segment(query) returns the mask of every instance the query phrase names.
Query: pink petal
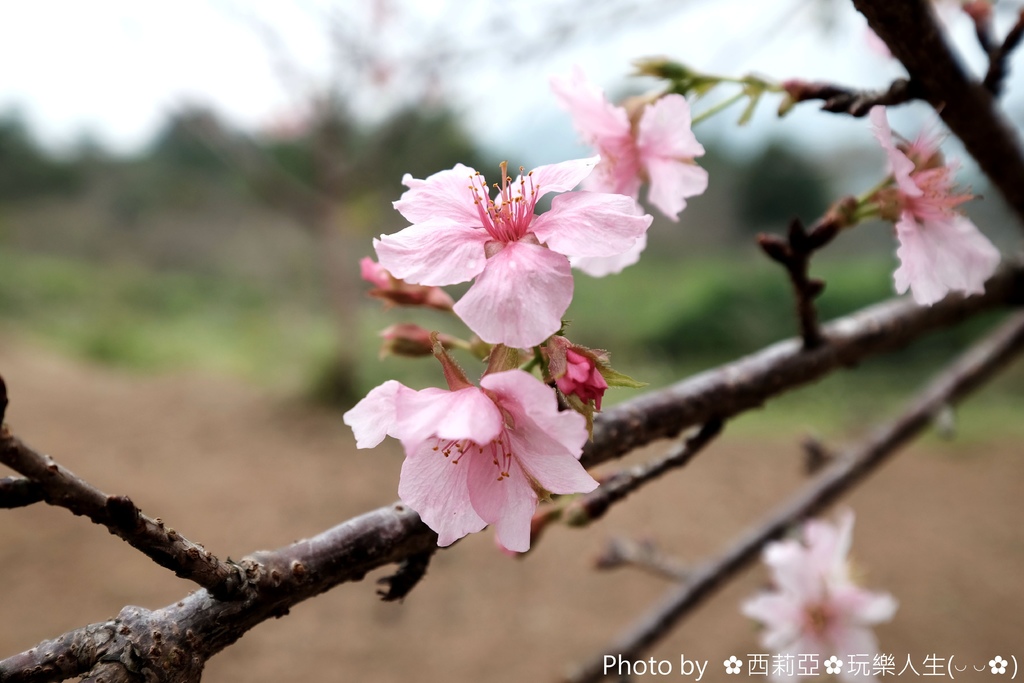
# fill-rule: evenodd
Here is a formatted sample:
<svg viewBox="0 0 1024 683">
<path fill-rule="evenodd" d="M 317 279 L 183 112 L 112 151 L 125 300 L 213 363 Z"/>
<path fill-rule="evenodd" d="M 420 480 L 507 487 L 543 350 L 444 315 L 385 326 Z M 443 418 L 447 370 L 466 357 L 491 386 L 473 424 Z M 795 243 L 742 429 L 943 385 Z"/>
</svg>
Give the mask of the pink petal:
<svg viewBox="0 0 1024 683">
<path fill-rule="evenodd" d="M 637 144 L 641 160 L 656 158 L 671 158 L 679 160 L 691 160 L 704 154 L 705 150 L 697 140 L 691 129 L 691 118 L 689 104 L 681 94 L 670 94 L 664 96 L 645 108 L 638 125 Z"/>
<path fill-rule="evenodd" d="M 428 444 L 424 444 L 416 451 L 408 454 L 403 464 L 399 486 L 399 497 L 410 507 L 418 513 L 423 521 L 438 534 L 438 546 L 446 546 L 468 534 L 481 531 L 487 523 L 477 515 L 471 504 L 467 482 L 469 471 L 469 463 L 464 457 L 456 463 L 452 458 L 448 458 Z"/>
<path fill-rule="evenodd" d="M 667 159 L 653 158 L 647 161 L 646 167 L 650 183 L 648 190 L 648 201 L 672 221 L 678 220 L 678 215 L 686 206 L 685 198 L 702 194 L 708 187 L 708 172 L 694 163 L 683 162 Z"/>
<path fill-rule="evenodd" d="M 896 251 L 902 265 L 893 273 L 897 292 L 902 293 L 911 288 L 915 301 L 923 305 L 930 305 L 942 299 L 950 291 L 972 294 L 984 292 L 984 282 L 994 273 L 1000 259 L 999 252 L 969 219 L 959 216 L 919 224 L 906 211 L 896 226 L 900 246 Z"/>
<path fill-rule="evenodd" d="M 874 135 L 886 153 L 888 161 L 888 167 L 901 191 L 907 195 L 913 197 L 921 196 L 923 193 L 910 176 L 914 170 L 914 163 L 904 153 L 897 149 L 893 141 L 893 136 L 887 120 L 885 108 L 880 105 L 876 105 L 869 111 L 869 118 L 873 126 Z"/>
<path fill-rule="evenodd" d="M 397 424 L 393 431 L 406 445 L 407 451 L 416 449 L 421 442 L 430 439 L 449 441 L 469 440 L 479 444 L 486 444 L 499 435 L 503 427 L 503 420 L 499 408 L 476 386 L 455 391 L 432 388 L 404 393 L 398 403 Z"/>
<path fill-rule="evenodd" d="M 631 136 L 629 119 L 624 108 L 612 105 L 601 90 L 587 81 L 582 69 L 576 64 L 569 78 L 551 77 L 550 84 L 555 96 L 569 113 L 575 126 L 586 142 L 602 150 L 608 144 L 619 144 L 623 139 L 629 140 Z"/>
<path fill-rule="evenodd" d="M 507 245 L 491 258 L 470 289 L 454 307 L 455 313 L 483 340 L 489 343 L 502 343 L 512 347 L 527 348 L 541 343 L 561 327 L 561 318 L 572 299 L 573 281 L 568 258 L 544 247 L 522 242 Z"/>
<path fill-rule="evenodd" d="M 530 548 L 530 531 L 531 521 L 537 505 L 537 496 L 517 461 L 513 458 L 509 468 L 509 476 L 499 478 L 499 470 L 490 457 L 475 457 L 470 464 L 468 483 L 469 495 L 476 513 L 494 527 L 498 542 L 509 551 L 524 552 Z"/>
<path fill-rule="evenodd" d="M 801 603 L 819 601 L 825 588 L 820 567 L 811 562 L 810 554 L 804 545 L 794 540 L 785 540 L 768 544 L 763 553 L 763 560 L 771 570 L 773 581 L 782 593 Z"/>
<path fill-rule="evenodd" d="M 395 380 L 389 380 L 372 390 L 352 408 L 343 415 L 343 422 L 352 428 L 358 448 L 371 448 L 376 446 L 389 434 L 394 435 L 393 431 L 396 419 L 396 406 L 399 395 L 413 391 Z"/>
<path fill-rule="evenodd" d="M 479 192 L 471 182 L 477 172 L 472 168 L 459 163 L 455 165 L 452 169 L 438 172 L 423 180 L 413 178 L 409 173 L 403 177 L 403 184 L 410 188 L 393 205 L 410 223 L 420 223 L 437 219 L 446 219 L 460 225 L 475 226 L 481 225 L 474 199 L 479 196 Z"/>
<path fill-rule="evenodd" d="M 650 215 L 646 215 L 634 200 L 623 195 L 586 192 L 581 191 L 565 193 L 554 198 L 550 209 L 532 222 L 531 231 L 552 250 L 567 256 L 607 257 L 619 255 L 631 249 L 639 238 L 645 234 L 653 219 Z"/>
<path fill-rule="evenodd" d="M 432 286 L 444 286 L 468 281 L 481 272 L 486 264 L 484 246 L 490 238 L 482 228 L 472 228 L 441 220 L 425 222 L 410 226 L 392 235 L 383 235 L 373 243 L 381 265 L 394 276 L 412 284 Z"/>
<path fill-rule="evenodd" d="M 849 624 L 861 627 L 871 626 L 880 623 L 891 620 L 898 608 L 898 604 L 894 597 L 887 593 L 876 592 L 865 589 L 852 583 L 847 583 L 835 588 L 832 592 L 832 603 L 843 616 L 843 621 Z"/>
<path fill-rule="evenodd" d="M 600 160 L 600 155 L 588 158 L 568 161 L 538 167 L 532 170 L 530 174 L 537 198 L 551 192 L 567 192 L 574 189 L 589 175 Z"/>
<path fill-rule="evenodd" d="M 603 277 L 610 274 L 617 274 L 625 268 L 638 262 L 647 244 L 647 238 L 646 234 L 636 240 L 632 247 L 618 255 L 610 257 L 570 257 L 570 262 L 573 267 L 593 277 Z"/>
<path fill-rule="evenodd" d="M 807 561 L 823 579 L 829 578 L 844 581 L 848 581 L 847 558 L 852 542 L 852 533 L 854 518 L 852 510 L 844 510 L 837 525 L 821 520 L 813 519 L 805 523 L 803 530 L 803 538 L 807 554 Z"/>
<path fill-rule="evenodd" d="M 741 608 L 742 614 L 763 624 L 765 629 L 761 637 L 762 646 L 774 650 L 779 650 L 791 644 L 799 636 L 802 605 L 780 594 L 774 593 L 762 593 L 742 603 Z"/>
<path fill-rule="evenodd" d="M 506 431 L 512 443 L 512 451 L 527 472 L 549 492 L 564 494 L 591 491 L 597 487 L 597 483 L 577 461 L 588 437 L 585 418 L 572 411 L 559 411 L 555 394 L 552 389 L 528 373 L 519 369 L 488 375 L 481 379 L 481 386 L 494 393 L 501 408 L 513 417 L 514 428 Z"/>
<path fill-rule="evenodd" d="M 703 155 L 705 151 L 692 132 L 689 106 L 683 95 L 671 94 L 663 97 L 645 109 L 639 122 L 637 141 L 639 158 L 650 182 L 648 200 L 670 219 L 677 220 L 679 214 L 686 206 L 685 198 L 701 194 L 707 189 L 708 173 L 693 162 L 694 158 Z"/>
</svg>

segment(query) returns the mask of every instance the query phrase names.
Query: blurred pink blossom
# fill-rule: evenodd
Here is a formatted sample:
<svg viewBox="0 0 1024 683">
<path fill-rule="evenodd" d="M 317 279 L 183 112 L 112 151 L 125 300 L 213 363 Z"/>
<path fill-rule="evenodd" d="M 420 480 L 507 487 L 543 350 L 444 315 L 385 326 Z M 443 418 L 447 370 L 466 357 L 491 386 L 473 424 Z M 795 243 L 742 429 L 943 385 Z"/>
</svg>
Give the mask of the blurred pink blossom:
<svg viewBox="0 0 1024 683">
<path fill-rule="evenodd" d="M 503 163 L 498 195 L 492 199 L 484 176 L 462 164 L 419 181 L 407 174 L 402 181 L 409 188 L 394 206 L 412 225 L 394 235 L 383 235 L 373 242 L 381 263 L 394 275 L 414 284 L 441 286 L 476 280 L 453 310 L 485 342 L 525 348 L 540 344 L 561 327 L 561 318 L 572 299 L 573 285 L 569 257 L 610 257 L 629 251 L 645 234 L 652 220 L 631 198 L 621 195 L 571 190 L 590 174 L 600 157 L 541 166 L 510 181 Z M 539 216 L 533 213 L 537 201 L 549 192 L 562 192 L 552 200 L 550 209 Z"/>
<path fill-rule="evenodd" d="M 882 217 L 894 221 L 900 246 L 897 251 L 901 264 L 894 274 L 896 290 L 901 294 L 910 289 L 916 302 L 929 306 L 953 291 L 969 294 L 983 293 L 985 281 L 993 274 L 1000 260 L 999 252 L 968 218 L 958 211 L 957 206 L 973 198 L 969 193 L 955 194 L 952 180 L 956 165 L 943 163 L 939 150 L 939 138 L 933 134 L 924 133 L 910 144 L 896 144 L 883 108 L 876 105 L 869 114 L 876 137 L 887 154 L 889 169 L 896 185 L 878 191 L 875 195 Z"/>
<path fill-rule="evenodd" d="M 762 557 L 771 570 L 774 591 L 760 594 L 742 604 L 742 613 L 764 624 L 761 645 L 779 654 L 802 655 L 817 654 L 820 661 L 831 655 L 846 661 L 849 655 L 875 655 L 879 647 L 870 627 L 892 619 L 897 607 L 895 599 L 889 594 L 868 591 L 853 582 L 847 557 L 852 542 L 853 512 L 846 512 L 836 526 L 812 519 L 803 526 L 802 540 L 786 540 L 767 544 Z M 865 677 L 851 675 L 848 668 L 838 675 L 842 681 L 864 681 Z M 772 676 L 776 680 L 795 680 L 796 676 L 784 676 L 777 672 Z"/>
</svg>

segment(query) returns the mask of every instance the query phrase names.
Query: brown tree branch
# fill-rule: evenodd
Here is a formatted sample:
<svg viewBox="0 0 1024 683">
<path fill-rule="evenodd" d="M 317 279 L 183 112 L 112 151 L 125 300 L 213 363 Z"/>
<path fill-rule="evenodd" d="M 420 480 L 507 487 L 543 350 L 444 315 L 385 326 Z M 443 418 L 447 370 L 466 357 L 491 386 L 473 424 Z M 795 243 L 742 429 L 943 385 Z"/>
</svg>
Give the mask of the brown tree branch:
<svg viewBox="0 0 1024 683">
<path fill-rule="evenodd" d="M 104 647 L 114 639 L 117 627 L 113 620 L 86 626 L 67 633 L 55 639 L 43 642 L 33 648 L 5 660 L 0 668 L 0 681 L 7 683 L 41 683 L 47 681 L 59 681 L 86 673 L 94 666 L 99 659 Z"/>
<path fill-rule="evenodd" d="M 852 197 L 840 201 L 808 231 L 799 219 L 792 219 L 785 239 L 775 235 L 762 233 L 757 236 L 757 242 L 766 255 L 786 269 L 793 290 L 800 332 L 805 350 L 810 350 L 823 344 L 825 340 L 821 333 L 815 300 L 825 289 L 824 281 L 809 276 L 810 260 L 814 253 L 830 243 L 844 226 L 851 224 L 845 217 L 856 209 L 856 200 Z"/>
<path fill-rule="evenodd" d="M 683 442 L 674 445 L 667 453 L 656 459 L 616 473 L 601 481 L 601 485 L 593 491 L 577 498 L 568 504 L 563 514 L 564 519 L 572 526 L 585 526 L 603 517 L 609 508 L 646 484 L 655 480 L 670 470 L 682 467 L 720 434 L 723 425 L 720 420 L 714 419 L 705 424 L 697 433 Z"/>
<path fill-rule="evenodd" d="M 1024 161 L 1019 138 L 1009 122 L 997 108 L 994 96 L 985 86 L 969 77 L 946 41 L 928 0 L 852 0 L 855 7 L 866 17 L 870 27 L 887 45 L 893 55 L 903 63 L 910 77 L 952 132 L 960 138 L 966 148 L 1020 219 L 1024 220 Z"/>
<path fill-rule="evenodd" d="M 983 81 L 983 86 L 998 97 L 1001 93 L 1002 86 L 1008 72 L 1007 63 L 1009 56 L 1019 45 L 1024 35 L 1024 10 L 1021 10 L 1017 21 L 1008 33 L 1003 42 L 997 46 L 987 50 L 990 60 L 989 67 Z M 980 26 L 977 34 L 981 35 L 983 30 Z"/>
<path fill-rule="evenodd" d="M 238 598 L 245 585 L 240 568 L 220 561 L 201 546 L 186 539 L 158 519 L 149 518 L 126 496 L 113 496 L 105 494 L 81 479 L 46 455 L 42 455 L 27 446 L 4 426 L 0 431 L 0 461 L 36 484 L 42 499 L 49 504 L 66 508 L 74 514 L 88 517 L 145 554 L 158 564 L 172 570 L 177 576 L 191 580 L 225 600 Z"/>
<path fill-rule="evenodd" d="M 0 479 L 0 508 L 13 508 L 26 506 L 42 501 L 44 497 L 42 487 L 36 482 L 25 477 L 5 477 Z"/>
<path fill-rule="evenodd" d="M 594 566 L 601 570 L 609 570 L 627 566 L 634 566 L 657 576 L 678 582 L 689 579 L 689 569 L 674 559 L 660 552 L 654 543 L 648 540 L 640 541 L 622 538 L 614 538 L 609 540 L 604 551 L 595 559 Z"/>
<path fill-rule="evenodd" d="M 694 569 L 682 585 L 671 590 L 659 604 L 615 641 L 566 679 L 572 683 L 599 681 L 603 676 L 603 656 L 620 655 L 625 659 L 635 659 L 668 633 L 683 617 L 707 598 L 729 578 L 757 558 L 765 544 L 781 536 L 796 523 L 828 506 L 866 477 L 902 446 L 923 431 L 944 407 L 959 400 L 981 385 L 1024 349 L 1024 313 L 1017 313 L 992 333 L 976 344 L 931 382 L 896 419 L 880 428 L 862 442 L 849 450 L 795 495 L 779 506 L 761 522 L 741 535 L 738 541 L 718 557 Z"/>
<path fill-rule="evenodd" d="M 590 467 L 662 438 L 673 438 L 686 429 L 716 419 L 723 419 L 762 405 L 769 398 L 818 379 L 839 367 L 851 367 L 869 357 L 902 348 L 929 331 L 951 326 L 982 311 L 1003 305 L 1024 303 L 1024 265 L 1014 263 L 1005 265 L 987 284 L 985 294 L 966 298 L 954 294 L 930 307 L 921 307 L 908 298 L 895 299 L 872 306 L 826 325 L 822 331 L 827 343 L 813 350 L 805 350 L 798 338 L 784 341 L 728 364 L 704 372 L 657 391 L 653 391 L 613 407 L 596 417 L 592 441 L 585 446 L 581 462 Z"/>
<path fill-rule="evenodd" d="M 790 98 L 785 106 L 785 110 L 793 103 L 815 100 L 823 100 L 822 110 L 834 113 L 845 113 L 857 117 L 864 117 L 875 105 L 894 106 L 924 97 L 913 81 L 901 78 L 896 80 L 885 90 L 874 91 L 853 89 L 826 82 L 806 82 L 797 79 L 786 81 L 783 86 Z"/>
</svg>

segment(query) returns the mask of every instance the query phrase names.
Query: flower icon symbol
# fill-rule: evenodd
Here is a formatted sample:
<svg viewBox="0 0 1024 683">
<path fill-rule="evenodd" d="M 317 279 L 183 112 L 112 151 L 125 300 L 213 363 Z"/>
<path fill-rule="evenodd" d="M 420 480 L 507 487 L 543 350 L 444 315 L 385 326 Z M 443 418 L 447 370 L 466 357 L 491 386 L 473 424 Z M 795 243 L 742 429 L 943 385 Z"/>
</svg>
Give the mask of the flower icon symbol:
<svg viewBox="0 0 1024 683">
<path fill-rule="evenodd" d="M 988 662 L 992 674 L 1004 674 L 1006 671 L 1007 661 L 1000 656 L 998 655 Z"/>
<path fill-rule="evenodd" d="M 841 673 L 843 665 L 843 661 L 833 654 L 825 663 L 826 671 L 829 674 L 837 674 Z"/>
<path fill-rule="evenodd" d="M 731 657 L 723 662 L 727 674 L 731 675 L 735 674 L 739 674 L 744 663 L 735 656 L 729 656 Z"/>
</svg>

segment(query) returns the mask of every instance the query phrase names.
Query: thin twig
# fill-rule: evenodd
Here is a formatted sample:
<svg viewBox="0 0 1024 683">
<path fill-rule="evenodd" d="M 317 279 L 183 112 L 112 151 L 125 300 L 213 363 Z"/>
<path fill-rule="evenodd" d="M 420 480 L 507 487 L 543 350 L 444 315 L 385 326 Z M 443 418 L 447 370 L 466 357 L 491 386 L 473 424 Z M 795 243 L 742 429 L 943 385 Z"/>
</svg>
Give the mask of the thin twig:
<svg viewBox="0 0 1024 683">
<path fill-rule="evenodd" d="M 1011 28 L 1003 42 L 995 49 L 989 51 L 990 63 L 983 84 L 994 96 L 999 96 L 1008 71 L 1007 64 L 1009 56 L 1019 45 L 1024 35 L 1024 10 L 1021 10 L 1015 25 Z"/>
<path fill-rule="evenodd" d="M 42 501 L 44 497 L 42 488 L 36 481 L 23 477 L 5 477 L 0 479 L 0 508 L 14 508 L 26 506 Z"/>
<path fill-rule="evenodd" d="M 814 253 L 831 242 L 847 222 L 842 219 L 856 207 L 856 199 L 848 198 L 841 201 L 808 231 L 799 219 L 792 219 L 785 239 L 775 235 L 762 233 L 757 236 L 758 245 L 768 256 L 786 269 L 793 289 L 801 337 L 805 349 L 810 350 L 822 345 L 825 341 L 820 329 L 817 310 L 814 301 L 824 291 L 825 282 L 809 276 L 810 260 Z"/>
<path fill-rule="evenodd" d="M 765 544 L 781 536 L 796 523 L 828 506 L 866 477 L 902 446 L 924 430 L 938 411 L 962 398 L 986 381 L 1024 349 L 1024 314 L 1018 313 L 971 348 L 933 380 L 896 419 L 877 430 L 861 443 L 850 449 L 810 483 L 768 515 L 761 523 L 743 533 L 737 542 L 718 557 L 697 567 L 683 586 L 671 590 L 659 604 L 615 641 L 565 680 L 574 683 L 593 682 L 603 677 L 603 655 L 620 655 L 626 659 L 634 659 L 661 639 L 687 614 L 707 598 L 729 578 L 755 559 Z"/>
<path fill-rule="evenodd" d="M 158 564 L 174 571 L 177 576 L 191 580 L 223 599 L 238 598 L 246 583 L 239 566 L 222 562 L 201 546 L 186 539 L 158 519 L 149 518 L 126 496 L 113 496 L 103 493 L 45 455 L 36 452 L 3 427 L 0 431 L 0 461 L 40 486 L 43 501 L 49 504 L 65 508 L 77 515 L 84 515 L 141 551 Z"/>
<path fill-rule="evenodd" d="M 864 117 L 874 105 L 894 106 L 922 98 L 922 94 L 913 81 L 902 78 L 893 81 L 886 90 L 859 90 L 824 82 L 807 82 L 794 79 L 782 84 L 792 103 L 814 100 L 823 100 L 822 110 L 834 113 L 844 113 L 857 117 Z"/>
<path fill-rule="evenodd" d="M 991 59 L 998 47 L 992 17 L 992 7 L 989 0 L 973 0 L 962 5 L 962 10 L 967 14 L 974 24 L 976 37 L 981 48 Z"/>
<path fill-rule="evenodd" d="M 597 569 L 604 570 L 616 569 L 625 566 L 634 566 L 657 576 L 677 582 L 687 580 L 690 575 L 689 570 L 677 560 L 660 552 L 654 543 L 648 540 L 640 541 L 622 538 L 614 538 L 609 540 L 604 551 L 595 560 L 594 565 Z"/>
<path fill-rule="evenodd" d="M 706 423 L 699 432 L 681 443 L 674 445 L 669 451 L 659 458 L 616 473 L 601 482 L 600 486 L 593 491 L 575 499 L 565 509 L 564 518 L 571 526 L 585 526 L 601 518 L 614 503 L 623 500 L 626 496 L 658 478 L 670 470 L 679 468 L 685 465 L 720 433 L 723 425 L 722 420 L 714 419 Z"/>
</svg>

